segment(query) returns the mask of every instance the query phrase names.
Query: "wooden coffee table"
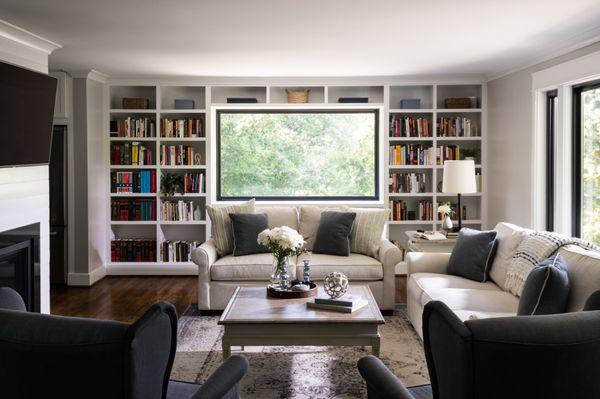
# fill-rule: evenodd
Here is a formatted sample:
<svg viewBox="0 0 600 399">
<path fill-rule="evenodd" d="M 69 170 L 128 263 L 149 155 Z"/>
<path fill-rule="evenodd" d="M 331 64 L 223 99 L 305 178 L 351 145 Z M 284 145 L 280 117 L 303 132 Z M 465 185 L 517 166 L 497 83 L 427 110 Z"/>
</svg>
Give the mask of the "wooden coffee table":
<svg viewBox="0 0 600 399">
<path fill-rule="evenodd" d="M 377 326 L 386 323 L 368 286 L 351 286 L 347 293 L 359 295 L 368 301 L 368 305 L 352 313 L 343 313 L 332 311 L 308 309 L 305 303 L 315 298 L 291 299 L 274 299 L 266 297 L 266 287 L 238 287 L 229 302 L 218 323 L 224 326 L 224 334 L 222 338 L 223 359 L 231 355 L 231 346 L 274 346 L 281 345 L 290 346 L 294 345 L 305 346 L 371 346 L 373 355 L 379 356 L 380 338 Z"/>
</svg>

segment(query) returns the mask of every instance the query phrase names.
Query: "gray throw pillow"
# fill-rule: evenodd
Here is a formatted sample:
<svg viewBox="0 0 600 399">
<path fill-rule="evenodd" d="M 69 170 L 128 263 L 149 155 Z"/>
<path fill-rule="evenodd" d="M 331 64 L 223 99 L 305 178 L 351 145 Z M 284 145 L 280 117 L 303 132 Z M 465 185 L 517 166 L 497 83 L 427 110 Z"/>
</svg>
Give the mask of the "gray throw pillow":
<svg viewBox="0 0 600 399">
<path fill-rule="evenodd" d="M 538 315 L 564 313 L 566 309 L 569 293 L 569 281 L 567 265 L 560 254 L 556 255 L 545 260 L 533 269 L 528 276 L 525 282 L 518 306 L 517 315 Z"/>
<path fill-rule="evenodd" d="M 313 248 L 313 253 L 325 254 L 343 256 L 349 256 L 350 252 L 350 242 L 349 237 L 356 213 L 352 212 L 342 212 L 326 211 L 321 213 L 321 217 L 318 228 Z"/>
<path fill-rule="evenodd" d="M 447 270 L 448 274 L 460 276 L 474 281 L 481 282 L 487 281 L 489 274 L 489 270 L 494 259 L 496 248 L 496 231 L 480 231 L 463 227 L 459 233 L 458 237 L 450 257 Z"/>
<path fill-rule="evenodd" d="M 258 244 L 257 239 L 259 233 L 268 228 L 268 219 L 266 214 L 256 213 L 230 213 L 229 216 L 232 222 L 233 230 L 233 255 L 238 256 L 270 252 L 268 248 L 265 246 Z"/>
</svg>

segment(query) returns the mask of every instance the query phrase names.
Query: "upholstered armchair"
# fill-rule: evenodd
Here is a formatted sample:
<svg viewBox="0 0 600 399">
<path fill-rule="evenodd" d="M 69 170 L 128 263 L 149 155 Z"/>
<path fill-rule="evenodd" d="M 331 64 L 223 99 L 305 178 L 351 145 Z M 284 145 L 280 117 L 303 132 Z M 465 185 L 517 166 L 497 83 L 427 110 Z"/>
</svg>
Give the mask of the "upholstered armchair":
<svg viewBox="0 0 600 399">
<path fill-rule="evenodd" d="M 54 316 L 26 312 L 24 304 L 18 293 L 9 288 L 0 288 L 0 396 L 4 398 L 74 398 L 173 399 L 230 399 L 239 398 L 239 383 L 247 369 L 247 360 L 240 356 L 232 356 L 225 361 L 202 386 L 169 379 L 176 350 L 177 321 L 175 308 L 168 302 L 159 302 L 148 309 L 136 322 L 130 325 L 121 322 Z"/>
<path fill-rule="evenodd" d="M 600 310 L 595 310 L 552 315 L 507 317 L 462 321 L 442 302 L 432 301 L 425 306 L 423 318 L 424 347 L 431 382 L 431 386 L 406 389 L 378 358 L 370 356 L 360 359 L 358 366 L 360 373 L 366 381 L 369 399 L 420 399 L 424 398 L 447 399 L 527 399 L 600 398 L 600 323 Z"/>
</svg>

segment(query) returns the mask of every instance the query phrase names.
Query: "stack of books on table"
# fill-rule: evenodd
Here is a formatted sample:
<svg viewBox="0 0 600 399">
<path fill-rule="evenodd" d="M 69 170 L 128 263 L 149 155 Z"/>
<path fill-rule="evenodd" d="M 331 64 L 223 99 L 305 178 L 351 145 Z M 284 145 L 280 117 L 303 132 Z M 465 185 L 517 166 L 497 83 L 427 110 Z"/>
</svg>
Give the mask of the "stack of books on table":
<svg viewBox="0 0 600 399">
<path fill-rule="evenodd" d="M 314 300 L 314 302 L 307 302 L 307 308 L 336 311 L 346 313 L 351 313 L 364 307 L 369 303 L 359 295 L 350 295 L 348 294 L 336 299 L 331 298 L 328 296 L 317 296 Z"/>
</svg>

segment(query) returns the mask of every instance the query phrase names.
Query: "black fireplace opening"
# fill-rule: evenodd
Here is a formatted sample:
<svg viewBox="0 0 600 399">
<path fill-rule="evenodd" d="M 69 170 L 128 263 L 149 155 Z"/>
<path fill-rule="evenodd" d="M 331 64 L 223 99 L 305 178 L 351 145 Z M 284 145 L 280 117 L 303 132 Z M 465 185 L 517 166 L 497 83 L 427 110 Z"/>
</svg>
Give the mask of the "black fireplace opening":
<svg viewBox="0 0 600 399">
<path fill-rule="evenodd" d="M 12 287 L 20 294 L 24 301 L 28 311 L 40 312 L 40 262 L 39 257 L 40 253 L 39 246 L 39 223 L 0 233 L 0 287 Z"/>
</svg>

